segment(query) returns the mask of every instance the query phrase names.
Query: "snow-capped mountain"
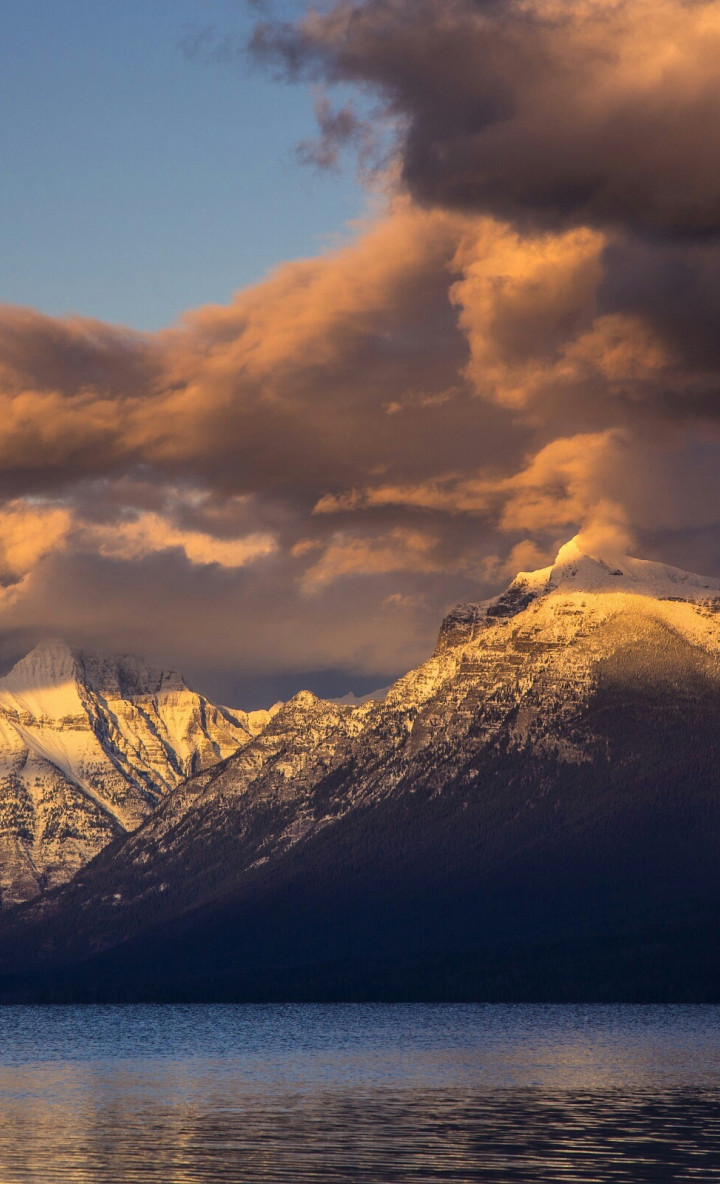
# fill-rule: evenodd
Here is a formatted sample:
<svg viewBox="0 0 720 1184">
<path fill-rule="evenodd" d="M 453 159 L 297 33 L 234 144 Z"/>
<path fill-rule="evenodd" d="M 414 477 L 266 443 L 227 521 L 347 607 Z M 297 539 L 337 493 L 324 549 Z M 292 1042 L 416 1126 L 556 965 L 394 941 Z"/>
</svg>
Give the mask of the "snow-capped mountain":
<svg viewBox="0 0 720 1184">
<path fill-rule="evenodd" d="M 113 838 L 135 829 L 165 794 L 186 777 L 234 752 L 268 723 L 270 712 L 243 713 L 216 707 L 188 688 L 178 672 L 151 667 L 130 656 L 117 657 L 80 651 L 59 642 L 38 646 L 0 680 L 0 892 L 3 906 L 32 897 L 44 888 L 67 880 Z"/>
<path fill-rule="evenodd" d="M 626 557 L 591 555 L 573 539 L 546 570 L 519 574 L 499 597 L 449 612 L 433 656 L 390 688 L 385 698 L 356 705 L 325 702 L 304 691 L 282 706 L 259 734 L 225 759 L 196 773 L 166 794 L 138 830 L 105 851 L 58 894 L 6 917 L 0 943 L 0 969 L 36 973 L 39 964 L 60 967 L 69 998 L 461 998 L 564 997 L 566 977 L 591 984 L 602 962 L 606 997 L 646 997 L 697 997 L 716 944 L 686 945 L 720 900 L 720 581 Z M 680 990 L 686 963 L 696 978 Z M 720 951 L 718 946 L 716 998 L 720 996 Z"/>
<path fill-rule="evenodd" d="M 582 548 L 577 537 L 562 546 L 553 564 L 533 572 L 520 572 L 501 595 L 481 603 L 459 605 L 445 618 L 441 630 L 441 640 L 454 644 L 459 640 L 471 637 L 495 621 L 513 617 L 539 599 L 557 607 L 556 597 L 570 597 L 575 594 L 639 596 L 661 601 L 686 601 L 700 606 L 720 596 L 720 580 L 698 575 L 667 565 L 623 556 L 610 560 L 589 555 Z"/>
</svg>

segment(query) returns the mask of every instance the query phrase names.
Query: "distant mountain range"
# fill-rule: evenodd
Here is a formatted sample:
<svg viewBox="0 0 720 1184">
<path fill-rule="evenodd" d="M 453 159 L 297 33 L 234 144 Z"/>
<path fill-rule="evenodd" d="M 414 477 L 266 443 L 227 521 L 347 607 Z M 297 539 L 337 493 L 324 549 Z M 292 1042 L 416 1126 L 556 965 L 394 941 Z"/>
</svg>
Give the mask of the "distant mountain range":
<svg viewBox="0 0 720 1184">
<path fill-rule="evenodd" d="M 0 902 L 3 907 L 34 897 L 43 889 L 65 882 L 108 842 L 135 829 L 167 793 L 188 776 L 232 754 L 266 725 L 271 713 L 264 711 L 249 713 L 217 707 L 189 689 L 178 672 L 151 667 L 129 656 L 116 657 L 74 650 L 59 642 L 37 647 L 0 680 Z"/>
<path fill-rule="evenodd" d="M 32 862 L 27 896 L 60 879 L 101 849 L 64 887 L 52 888 L 0 916 L 0 999 L 720 999 L 720 582 L 629 557 L 590 556 L 573 539 L 546 570 L 519 574 L 500 597 L 455 609 L 443 622 L 435 654 L 376 700 L 359 703 L 327 702 L 303 691 L 271 714 L 250 716 L 209 705 L 178 678 L 136 665 L 79 655 L 60 647 L 34 652 L 4 680 L 0 701 L 8 850 Z M 42 765 L 52 801 L 79 810 L 60 838 L 49 839 L 35 767 Z M 34 814 L 22 831 L 10 761 L 17 748 Z M 10 901 L 24 894 L 22 875 L 4 872 Z"/>
</svg>

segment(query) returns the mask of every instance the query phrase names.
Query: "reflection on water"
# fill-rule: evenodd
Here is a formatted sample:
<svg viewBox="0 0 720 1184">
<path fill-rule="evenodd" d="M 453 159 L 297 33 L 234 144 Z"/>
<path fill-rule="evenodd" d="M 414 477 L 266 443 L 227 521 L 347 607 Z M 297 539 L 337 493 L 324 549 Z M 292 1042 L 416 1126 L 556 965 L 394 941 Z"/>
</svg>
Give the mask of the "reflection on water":
<svg viewBox="0 0 720 1184">
<path fill-rule="evenodd" d="M 455 1182 L 628 1182 L 720 1181 L 720 1008 L 551 1007 L 338 1005 L 316 1006 L 0 1008 L 0 1184 L 74 1182 L 91 1184 L 272 1182 L 360 1184 Z"/>
</svg>

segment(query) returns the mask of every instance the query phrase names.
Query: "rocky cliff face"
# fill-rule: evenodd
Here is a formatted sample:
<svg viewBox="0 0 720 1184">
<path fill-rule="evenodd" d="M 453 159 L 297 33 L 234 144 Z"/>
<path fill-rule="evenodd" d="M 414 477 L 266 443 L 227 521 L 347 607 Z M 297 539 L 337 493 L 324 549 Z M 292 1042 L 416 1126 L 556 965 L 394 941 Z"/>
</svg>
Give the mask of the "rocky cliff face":
<svg viewBox="0 0 720 1184">
<path fill-rule="evenodd" d="M 263 731 L 234 754 L 183 781 L 167 794 L 137 831 L 105 852 L 62 891 L 11 918 L 2 940 L 5 971 L 36 965 L 39 944 L 47 964 L 96 966 L 98 998 L 122 980 L 129 998 L 142 989 L 161 997 L 273 997 L 279 982 L 303 997 L 360 997 L 358 983 L 374 997 L 413 997 L 408 983 L 426 982 L 426 997 L 476 997 L 467 976 L 468 949 L 485 975 L 487 966 L 505 966 L 509 931 L 515 940 L 612 941 L 635 925 L 651 927 L 688 901 L 713 899 L 720 856 L 720 582 L 626 557 L 591 557 L 573 540 L 547 570 L 520 574 L 501 596 L 448 614 L 433 657 L 393 685 L 382 703 L 330 704 L 303 692 L 281 708 Z"/>
<path fill-rule="evenodd" d="M 131 657 L 114 657 L 72 650 L 62 643 L 39 646 L 18 663 L 0 683 L 0 894 L 4 906 L 32 897 L 44 888 L 64 882 L 111 840 L 136 828 L 169 791 L 185 778 L 232 753 L 251 739 L 270 717 L 268 712 L 245 714 L 214 706 L 188 688 L 179 673 L 150 667 Z"/>
<path fill-rule="evenodd" d="M 419 780 L 435 795 L 464 777 L 468 798 L 484 793 L 482 763 L 500 755 L 575 767 L 608 760 L 613 742 L 588 710 L 611 680 L 614 685 L 633 678 L 642 654 L 649 687 L 663 682 L 680 697 L 686 679 L 700 664 L 711 685 L 720 689 L 720 583 L 660 565 L 624 558 L 621 566 L 586 556 L 574 541 L 563 548 L 551 569 L 519 575 L 501 596 L 484 603 L 456 608 L 443 623 L 436 652 L 427 662 L 398 681 L 381 702 L 369 701 L 356 708 L 330 704 L 303 692 L 285 705 L 262 735 L 227 762 L 185 782 L 126 843 L 117 861 L 146 861 L 146 877 L 173 882 L 172 860 L 182 863 L 195 851 L 195 831 L 209 837 L 241 831 L 247 867 L 268 861 L 357 808 L 412 791 Z M 269 813 L 269 825 L 258 831 L 253 822 L 258 812 Z M 213 862 L 213 840 L 202 846 L 205 867 Z M 158 854 L 145 860 L 150 843 Z"/>
</svg>

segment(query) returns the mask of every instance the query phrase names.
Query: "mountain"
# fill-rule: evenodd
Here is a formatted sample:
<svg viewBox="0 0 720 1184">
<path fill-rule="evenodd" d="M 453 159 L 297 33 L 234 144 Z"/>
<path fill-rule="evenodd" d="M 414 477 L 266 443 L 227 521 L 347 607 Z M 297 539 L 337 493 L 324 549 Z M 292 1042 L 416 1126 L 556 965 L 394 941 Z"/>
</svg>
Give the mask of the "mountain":
<svg viewBox="0 0 720 1184">
<path fill-rule="evenodd" d="M 454 609 L 443 622 L 434 655 L 378 699 L 360 705 L 329 703 L 302 692 L 280 708 L 262 732 L 231 756 L 185 780 L 167 794 L 135 832 L 110 844 L 64 888 L 8 913 L 0 922 L 0 999 L 595 999 L 720 1000 L 720 582 L 629 557 L 591 555 L 573 539 L 546 570 L 519 574 L 498 598 Z"/>
<path fill-rule="evenodd" d="M 135 829 L 169 791 L 187 776 L 233 753 L 268 722 L 269 712 L 244 713 L 216 707 L 188 688 L 178 672 L 151 667 L 130 656 L 116 657 L 76 650 L 58 642 L 37 647 L 0 680 L 0 899 L 4 907 L 35 896 L 43 889 L 66 881 L 113 839 Z"/>
</svg>

